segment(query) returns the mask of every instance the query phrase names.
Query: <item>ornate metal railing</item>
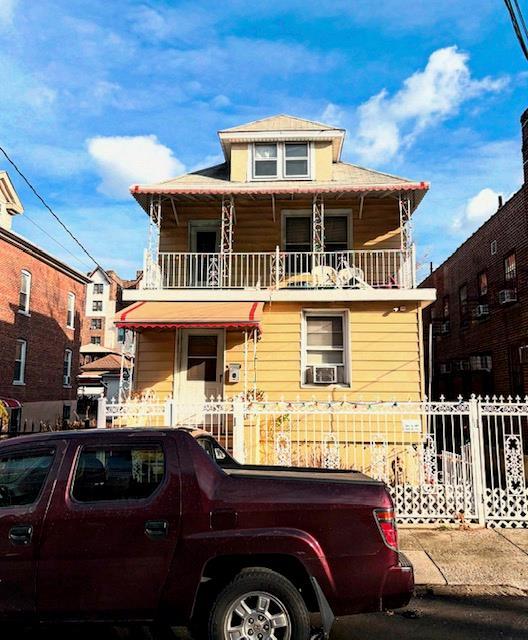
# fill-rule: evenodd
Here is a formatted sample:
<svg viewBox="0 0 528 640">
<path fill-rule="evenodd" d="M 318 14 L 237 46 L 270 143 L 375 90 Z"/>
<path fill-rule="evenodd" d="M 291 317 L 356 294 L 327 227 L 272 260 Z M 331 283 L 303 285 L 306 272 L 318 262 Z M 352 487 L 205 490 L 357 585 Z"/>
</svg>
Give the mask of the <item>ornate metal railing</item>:
<svg viewBox="0 0 528 640">
<path fill-rule="evenodd" d="M 416 285 L 414 270 L 414 249 L 407 251 L 395 249 L 373 250 L 358 250 L 327 252 L 287 252 L 277 249 L 273 252 L 243 253 L 186 253 L 160 252 L 156 263 L 147 252 L 145 258 L 143 287 L 147 289 L 185 289 L 218 288 L 237 289 L 254 288 L 258 289 L 341 288 L 373 289 L 402 288 L 412 288 Z"/>
</svg>

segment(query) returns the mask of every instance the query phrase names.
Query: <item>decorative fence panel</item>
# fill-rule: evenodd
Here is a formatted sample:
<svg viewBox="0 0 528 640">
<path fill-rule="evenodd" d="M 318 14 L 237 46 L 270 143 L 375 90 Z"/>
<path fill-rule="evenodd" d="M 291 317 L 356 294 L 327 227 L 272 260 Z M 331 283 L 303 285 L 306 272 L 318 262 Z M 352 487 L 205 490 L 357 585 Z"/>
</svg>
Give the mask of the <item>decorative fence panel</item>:
<svg viewBox="0 0 528 640">
<path fill-rule="evenodd" d="M 452 522 L 459 518 L 489 526 L 528 527 L 528 406 L 528 402 L 473 398 L 468 401 L 410 402 L 268 402 L 212 399 L 208 401 L 182 404 L 170 399 L 162 402 L 148 396 L 125 403 L 106 403 L 104 399 L 100 400 L 98 427 L 175 426 L 204 431 L 212 435 L 241 462 L 292 467 L 300 466 L 355 470 L 384 481 L 390 489 L 400 522 L 419 524 Z"/>
</svg>

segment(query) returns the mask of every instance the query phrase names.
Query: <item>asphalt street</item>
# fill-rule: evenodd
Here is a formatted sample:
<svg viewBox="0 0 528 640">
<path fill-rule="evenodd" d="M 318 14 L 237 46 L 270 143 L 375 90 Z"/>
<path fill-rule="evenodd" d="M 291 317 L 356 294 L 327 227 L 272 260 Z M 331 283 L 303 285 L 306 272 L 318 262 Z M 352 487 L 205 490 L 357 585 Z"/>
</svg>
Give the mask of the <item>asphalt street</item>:
<svg viewBox="0 0 528 640">
<path fill-rule="evenodd" d="M 425 592 L 413 599 L 407 608 L 393 612 L 355 616 L 341 619 L 335 624 L 330 640 L 528 640 L 528 597 L 521 592 L 508 589 L 455 587 L 446 587 Z M 78 640 L 166 640 L 189 640 L 188 634 L 183 629 L 174 629 L 170 634 L 146 627 L 115 627 L 95 625 L 69 625 L 67 626 L 28 628 L 16 634 L 20 640 L 46 640 L 51 636 L 56 640 L 71 640 L 72 635 Z"/>
</svg>

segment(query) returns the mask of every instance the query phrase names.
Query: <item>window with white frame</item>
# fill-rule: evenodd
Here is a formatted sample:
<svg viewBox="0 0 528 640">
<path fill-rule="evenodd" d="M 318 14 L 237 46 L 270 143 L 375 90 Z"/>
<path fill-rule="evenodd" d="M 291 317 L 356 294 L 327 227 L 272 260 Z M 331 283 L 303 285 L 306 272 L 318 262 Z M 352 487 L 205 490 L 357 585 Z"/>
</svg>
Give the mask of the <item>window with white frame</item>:
<svg viewBox="0 0 528 640">
<path fill-rule="evenodd" d="M 26 314 L 29 314 L 30 304 L 31 282 L 31 273 L 26 270 L 21 270 L 21 279 L 19 299 L 19 312 Z"/>
<path fill-rule="evenodd" d="M 73 329 L 75 322 L 75 298 L 76 300 L 75 294 L 70 292 L 68 295 L 67 310 L 67 318 L 66 323 L 67 327 Z"/>
<path fill-rule="evenodd" d="M 104 289 L 104 285 L 100 283 L 97 283 L 93 285 L 93 293 L 96 294 L 103 294 Z"/>
<path fill-rule="evenodd" d="M 280 143 L 255 143 L 253 146 L 253 155 L 252 159 L 253 175 L 253 179 L 306 179 L 311 177 L 310 144 L 306 142 L 282 142 Z"/>
<path fill-rule="evenodd" d="M 15 364 L 14 371 L 13 384 L 25 384 L 25 373 L 27 350 L 27 342 L 22 339 L 18 339 L 16 343 Z"/>
<path fill-rule="evenodd" d="M 91 336 L 90 341 L 91 344 L 96 345 L 100 345 L 101 343 L 101 337 L 99 336 Z"/>
<path fill-rule="evenodd" d="M 92 303 L 92 311 L 96 312 L 100 311 L 99 312 L 103 310 L 103 302 L 100 300 L 94 300 Z"/>
<path fill-rule="evenodd" d="M 348 362 L 346 332 L 346 313 L 326 313 L 314 311 L 315 312 L 305 312 L 303 324 L 303 384 L 315 385 L 348 384 Z"/>
<path fill-rule="evenodd" d="M 91 319 L 90 328 L 92 330 L 101 330 L 102 328 L 102 319 L 100 318 L 93 318 Z"/>
<path fill-rule="evenodd" d="M 71 386 L 71 381 L 72 359 L 72 349 L 66 349 L 64 353 L 63 372 L 63 386 Z"/>
</svg>

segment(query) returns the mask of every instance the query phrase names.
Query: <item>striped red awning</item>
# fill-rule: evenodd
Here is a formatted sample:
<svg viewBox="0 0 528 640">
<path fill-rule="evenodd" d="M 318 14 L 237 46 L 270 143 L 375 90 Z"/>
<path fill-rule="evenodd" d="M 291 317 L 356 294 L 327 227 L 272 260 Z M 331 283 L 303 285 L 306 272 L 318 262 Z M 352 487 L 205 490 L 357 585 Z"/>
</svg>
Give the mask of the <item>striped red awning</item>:
<svg viewBox="0 0 528 640">
<path fill-rule="evenodd" d="M 221 328 L 244 329 L 259 329 L 263 306 L 263 302 L 170 302 L 144 301 L 135 303 L 119 312 L 116 316 L 116 326 L 120 328 L 141 329 L 151 328 L 164 329 L 187 328 Z"/>
<path fill-rule="evenodd" d="M 0 403 L 1 403 L 7 408 L 12 409 L 21 408 L 21 403 L 17 400 L 12 398 L 0 397 Z"/>
</svg>

